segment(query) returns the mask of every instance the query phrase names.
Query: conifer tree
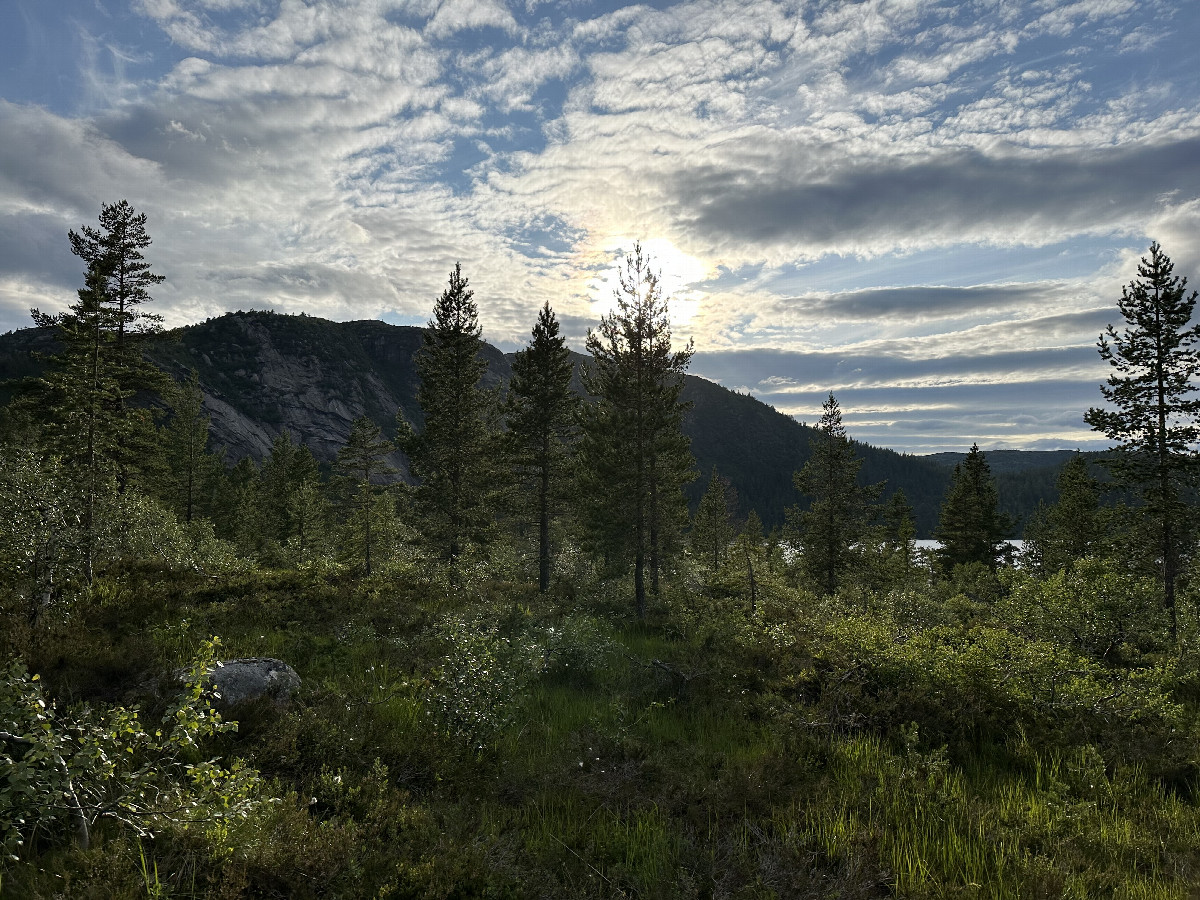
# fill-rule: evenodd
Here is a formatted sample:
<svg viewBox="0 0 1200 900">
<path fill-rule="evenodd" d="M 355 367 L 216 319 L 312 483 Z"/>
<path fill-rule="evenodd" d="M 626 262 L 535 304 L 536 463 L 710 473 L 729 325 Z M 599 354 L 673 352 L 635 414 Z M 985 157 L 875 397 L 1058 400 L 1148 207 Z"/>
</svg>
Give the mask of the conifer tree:
<svg viewBox="0 0 1200 900">
<path fill-rule="evenodd" d="M 725 479 L 720 476 L 714 465 L 705 494 L 702 497 L 692 524 L 691 541 L 693 550 L 714 573 L 720 568 L 735 534 Z"/>
<path fill-rule="evenodd" d="M 152 274 L 141 252 L 151 242 L 145 231 L 145 216 L 136 214 L 125 201 L 102 208 L 99 230 L 85 225 L 80 233 L 68 232 L 72 250 L 86 262 L 85 285 L 68 311 L 55 316 L 32 310 L 35 326 L 55 328 L 60 352 L 50 359 L 50 370 L 21 404 L 44 420 L 48 450 L 62 453 L 74 471 L 82 474 L 81 487 L 89 548 L 94 537 L 95 502 L 100 485 L 110 476 L 122 492 L 135 476 L 161 475 L 161 448 L 150 409 L 127 403 L 139 391 L 158 391 L 167 383 L 161 371 L 143 359 L 139 348 L 124 338 L 131 333 L 158 330 L 158 316 L 134 311 L 135 306 L 151 298 L 146 286 L 163 282 L 163 276 Z"/>
<path fill-rule="evenodd" d="M 1198 458 L 1195 447 L 1200 437 L 1200 399 L 1196 395 L 1196 378 L 1200 371 L 1200 324 L 1190 326 L 1198 292 L 1186 293 L 1187 280 L 1173 274 L 1174 265 L 1156 241 L 1138 266 L 1138 277 L 1123 289 L 1118 307 L 1127 325 L 1120 334 L 1110 323 L 1098 344 L 1101 357 L 1116 369 L 1101 390 L 1110 407 L 1089 409 L 1084 420 L 1115 443 L 1115 453 L 1104 461 L 1117 483 L 1139 491 L 1154 532 L 1154 546 L 1148 555 L 1157 561 L 1173 637 L 1177 636 L 1176 582 L 1194 538 L 1193 517 L 1184 498 L 1195 485 Z"/>
<path fill-rule="evenodd" d="M 65 313 L 53 317 L 34 309 L 32 313 L 36 326 L 55 328 L 60 351 L 49 360 L 49 369 L 23 402 L 30 403 L 44 420 L 43 441 L 50 453 L 60 456 L 71 473 L 80 499 L 84 580 L 89 584 L 93 581 L 97 530 L 96 513 L 101 496 L 114 489 L 125 438 L 128 434 L 130 414 L 122 402 L 126 395 L 121 386 L 114 347 L 115 315 L 103 302 L 104 277 L 98 266 L 92 266 L 87 273 L 85 287 L 78 291 L 78 301 Z"/>
<path fill-rule="evenodd" d="M 757 612 L 758 584 L 755 566 L 763 552 L 764 537 L 762 523 L 756 511 L 752 509 L 749 514 L 736 542 L 746 570 L 746 584 L 750 599 L 752 615 Z"/>
<path fill-rule="evenodd" d="M 386 462 L 385 457 L 395 449 L 392 443 L 384 439 L 378 426 L 369 417 L 363 416 L 354 421 L 346 444 L 339 450 L 336 461 L 337 470 L 345 480 L 352 524 L 361 534 L 365 575 L 370 576 L 372 572 L 373 528 L 376 513 L 374 499 L 384 480 L 396 472 Z"/>
<path fill-rule="evenodd" d="M 172 386 L 167 394 L 171 409 L 171 418 L 164 430 L 163 443 L 168 469 L 168 482 L 167 500 L 182 516 L 185 522 L 190 523 L 197 516 L 209 514 L 213 487 L 221 463 L 219 458 L 207 450 L 211 419 L 203 410 L 203 393 L 199 384 L 198 374 L 194 368 L 186 381 Z"/>
<path fill-rule="evenodd" d="M 916 527 L 913 507 L 902 488 L 897 488 L 884 506 L 882 515 L 885 538 L 892 556 L 897 556 L 905 567 L 910 566 L 914 539 L 916 535 Z"/>
<path fill-rule="evenodd" d="M 688 441 L 681 431 L 685 405 L 679 400 L 684 373 L 693 353 L 691 345 L 673 352 L 667 302 L 661 291 L 658 278 L 639 243 L 625 260 L 615 294 L 616 308 L 602 318 L 598 329 L 588 331 L 587 347 L 593 358 L 584 375 L 584 387 L 597 401 L 583 408 L 581 454 L 585 498 L 582 513 L 588 522 L 595 544 L 607 553 L 633 557 L 636 614 L 643 619 L 646 611 L 645 569 L 650 565 L 652 588 L 656 588 L 667 540 L 687 515 L 681 487 L 691 479 L 692 460 Z"/>
<path fill-rule="evenodd" d="M 506 420 L 510 447 L 520 478 L 533 486 L 536 497 L 539 551 L 539 588 L 543 593 L 549 589 L 551 567 L 550 524 L 553 500 L 563 491 L 561 483 L 566 467 L 566 445 L 571 435 L 579 399 L 570 388 L 573 366 L 568 348 L 559 333 L 559 323 L 547 302 L 540 312 L 529 345 L 514 356 L 508 396 Z"/>
<path fill-rule="evenodd" d="M 1010 520 L 999 511 L 997 488 L 984 455 L 974 443 L 966 458 L 955 466 L 933 536 L 941 543 L 937 555 L 947 573 L 956 565 L 979 562 L 995 570 L 1002 553 L 1005 537 L 1012 526 Z"/>
<path fill-rule="evenodd" d="M 147 217 L 145 213 L 137 213 L 127 201 L 123 199 L 115 204 L 103 204 L 99 217 L 100 229 L 82 225 L 79 232 L 69 231 L 68 235 L 73 253 L 87 263 L 88 269 L 103 273 L 102 300 L 113 310 L 117 354 L 123 354 L 126 349 L 126 334 L 160 331 L 161 316 L 142 311 L 139 305 L 151 299 L 148 288 L 163 281 L 165 277 L 152 272 L 142 252 L 152 243 L 145 229 Z"/>
<path fill-rule="evenodd" d="M 271 453 L 264 461 L 260 474 L 263 510 L 266 520 L 264 529 L 281 551 L 286 549 L 291 562 L 303 562 L 313 548 L 321 543 L 321 527 L 326 517 L 326 506 L 317 463 L 308 447 L 294 441 L 289 431 L 285 430 L 273 441 Z"/>
<path fill-rule="evenodd" d="M 825 594 L 834 594 L 842 576 L 852 565 L 854 545 L 865 537 L 874 511 L 873 506 L 883 488 L 883 483 L 868 486 L 859 484 L 856 476 L 862 464 L 846 434 L 840 408 L 831 392 L 823 405 L 823 413 L 815 436 L 811 441 L 811 457 L 794 477 L 795 489 L 812 498 L 807 510 L 789 509 L 790 525 L 798 537 L 802 552 L 801 563 L 806 574 L 817 583 Z"/>
<path fill-rule="evenodd" d="M 1100 483 L 1089 474 L 1085 458 L 1077 452 L 1067 461 L 1057 478 L 1058 500 L 1049 506 L 1041 502 L 1025 529 L 1025 559 L 1036 569 L 1047 575 L 1053 574 L 1088 556 L 1102 551 L 1107 543 L 1108 530 L 1111 523 L 1111 511 L 1100 506 Z"/>
<path fill-rule="evenodd" d="M 496 457 L 498 453 L 495 397 L 480 385 L 487 365 L 481 354 L 481 329 L 472 290 L 457 263 L 424 333 L 416 364 L 421 381 L 417 396 L 424 418 L 423 430 L 414 436 L 403 421 L 398 422 L 413 474 L 421 479 L 414 498 L 423 520 L 425 537 L 447 562 L 452 582 L 456 577 L 459 559 L 468 547 L 485 545 L 492 524 L 497 490 Z"/>
</svg>

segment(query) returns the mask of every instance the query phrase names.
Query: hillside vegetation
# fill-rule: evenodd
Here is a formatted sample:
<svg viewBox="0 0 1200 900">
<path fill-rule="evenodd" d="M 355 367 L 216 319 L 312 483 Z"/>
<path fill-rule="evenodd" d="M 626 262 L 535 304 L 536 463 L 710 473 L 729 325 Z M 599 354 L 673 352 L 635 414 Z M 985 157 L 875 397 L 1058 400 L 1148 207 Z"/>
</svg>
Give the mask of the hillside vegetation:
<svg viewBox="0 0 1200 900">
<path fill-rule="evenodd" d="M 246 455 L 261 461 L 284 429 L 295 442 L 309 447 L 318 461 L 332 462 L 357 416 L 368 415 L 387 436 L 394 436 L 397 409 L 419 427 L 423 417 L 415 396 L 419 382 L 413 361 L 420 344 L 421 329 L 371 321 L 337 323 L 313 317 L 242 311 L 149 338 L 148 356 L 177 380 L 196 370 L 212 425 L 208 441 L 231 465 Z M 684 421 L 699 475 L 716 466 L 736 490 L 742 516 L 754 508 L 767 528 L 783 525 L 785 509 L 799 501 L 790 479 L 807 459 L 814 430 L 746 395 L 742 395 L 690 374 L 684 380 L 683 399 L 693 405 Z M 859 444 L 865 482 L 886 481 L 888 494 L 900 487 L 912 504 L 920 537 L 930 537 L 953 465 L 964 453 L 919 457 Z M 1042 455 L 1003 450 L 993 457 L 1003 508 L 1015 519 L 1017 536 L 1040 500 L 1056 500 L 1055 477 L 1067 452 L 1044 460 Z M 0 336 L 0 400 L 12 396 L 11 382 L 43 371 L 30 352 L 52 348 L 49 332 L 29 329 Z M 511 357 L 484 343 L 488 386 L 506 385 L 511 373 Z M 703 487 L 699 478 L 687 493 L 694 509 Z M 586 361 L 586 355 L 574 354 L 576 369 Z M 396 455 L 393 464 L 403 466 L 403 456 Z"/>
</svg>

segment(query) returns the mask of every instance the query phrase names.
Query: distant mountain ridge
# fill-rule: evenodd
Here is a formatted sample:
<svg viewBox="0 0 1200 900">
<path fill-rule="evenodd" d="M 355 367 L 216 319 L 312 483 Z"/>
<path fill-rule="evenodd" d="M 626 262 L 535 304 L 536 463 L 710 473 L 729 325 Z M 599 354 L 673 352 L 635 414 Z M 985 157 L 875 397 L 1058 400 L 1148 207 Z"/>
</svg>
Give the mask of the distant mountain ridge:
<svg viewBox="0 0 1200 900">
<path fill-rule="evenodd" d="M 230 462 L 248 456 L 262 460 L 274 440 L 285 428 L 322 462 L 331 461 L 348 436 L 352 421 L 365 413 L 392 436 L 398 410 L 419 429 L 422 419 L 416 396 L 419 380 L 413 360 L 421 345 L 421 328 L 367 320 L 336 322 L 309 316 L 254 311 L 230 313 L 156 336 L 149 342 L 148 356 L 177 379 L 196 369 L 212 421 L 211 444 L 225 449 Z M 807 460 L 813 429 L 755 399 L 696 376 L 686 376 L 682 398 L 692 405 L 683 422 L 696 458 L 697 478 L 688 491 L 693 502 L 702 494 L 713 466 L 736 488 L 742 513 L 754 508 L 768 528 L 782 524 L 785 510 L 800 501 L 791 477 Z M 952 454 L 919 457 L 857 443 L 863 462 L 860 480 L 870 483 L 887 480 L 886 495 L 901 487 L 915 508 L 920 535 L 932 532 L 953 464 Z M 36 373 L 40 367 L 29 351 L 53 347 L 47 330 L 30 328 L 0 336 L 0 381 Z M 487 363 L 485 385 L 500 388 L 511 377 L 511 357 L 486 343 L 481 351 Z M 1031 490 L 1040 497 L 1053 492 L 1053 476 Z M 1019 505 L 1026 513 L 1038 499 L 1023 497 Z M 1004 498 L 1002 467 L 994 465 Z M 575 353 L 577 366 L 588 358 Z"/>
</svg>

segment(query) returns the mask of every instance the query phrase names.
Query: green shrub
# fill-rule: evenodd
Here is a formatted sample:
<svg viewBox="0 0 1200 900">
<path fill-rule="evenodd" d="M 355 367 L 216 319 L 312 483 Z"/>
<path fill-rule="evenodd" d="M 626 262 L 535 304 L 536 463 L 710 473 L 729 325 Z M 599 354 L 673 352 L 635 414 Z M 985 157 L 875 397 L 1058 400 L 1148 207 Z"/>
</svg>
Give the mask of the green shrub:
<svg viewBox="0 0 1200 900">
<path fill-rule="evenodd" d="M 18 663 L 11 664 L 0 679 L 0 760 L 5 767 L 0 789 L 0 847 L 13 860 L 34 831 L 52 840 L 72 830 L 77 844 L 86 849 L 91 830 L 99 820 L 112 821 L 141 837 L 151 837 L 165 828 L 191 825 L 219 818 L 244 816 L 254 804 L 258 776 L 236 760 L 227 766 L 200 753 L 204 739 L 237 726 L 221 720 L 203 686 L 218 643 L 207 642 L 186 673 L 183 691 L 167 708 L 157 726 L 145 725 L 138 708 L 62 708 L 46 700 L 37 676 L 30 677 Z"/>
</svg>

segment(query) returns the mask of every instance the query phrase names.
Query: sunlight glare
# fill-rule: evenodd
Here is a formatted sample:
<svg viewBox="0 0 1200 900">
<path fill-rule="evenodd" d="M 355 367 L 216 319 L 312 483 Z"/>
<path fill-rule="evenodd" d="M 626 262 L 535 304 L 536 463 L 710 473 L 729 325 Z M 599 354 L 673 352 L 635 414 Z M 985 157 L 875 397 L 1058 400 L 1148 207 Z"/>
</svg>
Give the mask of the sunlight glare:
<svg viewBox="0 0 1200 900">
<path fill-rule="evenodd" d="M 649 259 L 652 270 L 660 273 L 660 285 L 663 295 L 668 301 L 668 308 L 673 328 L 687 326 L 696 314 L 706 294 L 690 286 L 710 278 L 710 267 L 700 260 L 681 251 L 669 239 L 653 238 L 642 242 L 643 251 Z M 588 280 L 587 287 L 593 314 L 598 317 L 610 313 L 615 306 L 614 291 L 619 287 L 619 273 L 624 263 L 624 258 L 635 242 L 627 237 L 611 242 L 605 253 L 611 260 L 611 265 Z"/>
</svg>

